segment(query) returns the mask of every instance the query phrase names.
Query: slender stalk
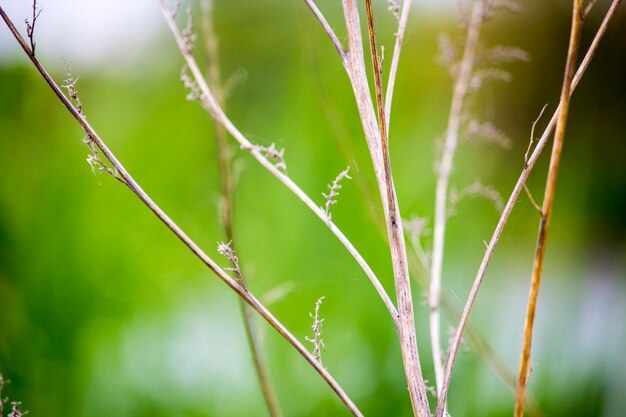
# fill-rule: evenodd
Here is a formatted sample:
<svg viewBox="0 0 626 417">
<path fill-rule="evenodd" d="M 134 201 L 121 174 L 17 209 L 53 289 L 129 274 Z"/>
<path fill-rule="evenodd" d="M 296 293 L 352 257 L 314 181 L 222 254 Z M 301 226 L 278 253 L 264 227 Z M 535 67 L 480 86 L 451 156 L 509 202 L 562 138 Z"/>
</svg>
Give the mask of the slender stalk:
<svg viewBox="0 0 626 417">
<path fill-rule="evenodd" d="M 369 278 L 388 310 L 393 320 L 396 324 L 398 315 L 396 308 L 374 272 L 351 242 L 333 222 L 329 221 L 325 213 L 297 184 L 265 157 L 259 148 L 251 143 L 237 128 L 227 116 L 216 100 L 193 56 L 186 50 L 183 38 L 171 14 L 162 3 L 163 14 L 181 53 L 199 88 L 202 93 L 202 103 L 216 121 L 223 126 L 239 144 L 241 148 L 251 153 L 253 157 L 292 192 L 323 221 L 353 257 Z"/>
<path fill-rule="evenodd" d="M 222 225 L 226 239 L 235 252 L 237 252 L 233 229 L 234 201 L 234 182 L 227 133 L 223 126 L 217 123 L 213 123 L 220 174 L 221 194 L 219 207 Z M 253 310 L 242 299 L 238 298 L 243 323 L 254 366 L 270 416 L 278 417 L 282 415 L 278 401 L 271 383 L 261 346 L 253 320 Z M 224 96 L 221 84 L 218 43 L 213 24 L 212 5 L 211 0 L 204 0 L 200 3 L 202 10 L 202 26 L 204 37 L 205 50 L 208 58 L 207 78 L 209 83 L 212 87 L 217 101 L 223 108 L 224 104 Z M 233 267 L 238 268 L 241 285 L 247 288 L 247 280 L 237 264 L 231 261 Z"/>
<path fill-rule="evenodd" d="M 573 79 L 583 23 L 582 8 L 583 4 L 582 0 L 573 0 L 572 23 L 564 78 L 560 101 L 560 109 L 556 126 L 551 157 L 541 213 L 540 228 L 534 261 L 525 323 L 523 343 L 518 376 L 517 393 L 514 415 L 516 417 L 522 417 L 524 413 L 525 398 L 529 372 L 532 337 L 538 294 L 541 281 L 545 252 L 556 188 L 556 184 L 564 140 L 571 94 L 571 83 Z"/>
<path fill-rule="evenodd" d="M 403 0 L 402 8 L 400 14 L 397 31 L 395 35 L 396 39 L 387 82 L 387 86 L 385 98 L 385 117 L 387 134 L 389 132 L 391 111 L 394 90 L 400 56 L 406 30 L 408 18 L 410 12 L 412 0 Z"/>
<path fill-rule="evenodd" d="M 452 373 L 466 325 L 467 326 L 470 314 L 486 271 L 505 226 L 528 177 L 547 142 L 555 126 L 560 107 L 560 105 L 555 111 L 530 157 L 525 164 L 499 220 L 478 270 L 450 347 L 450 353 L 446 362 L 442 391 L 439 396 L 436 416 L 441 417 L 443 414 Z M 614 16 L 621 0 L 613 0 L 591 44 L 572 81 L 570 95 L 574 91 L 588 67 L 607 28 L 609 23 Z"/>
<path fill-rule="evenodd" d="M 321 25 L 322 27 L 329 37 L 335 48 L 338 52 L 342 59 L 344 58 L 347 53 L 341 42 L 326 19 L 317 6 L 313 0 L 304 0 L 305 2 Z"/>
<path fill-rule="evenodd" d="M 139 185 L 110 150 L 86 119 L 64 94 L 60 88 L 33 54 L 28 45 L 4 11 L 0 6 L 0 15 L 13 35 L 33 64 L 57 97 L 89 136 L 93 142 L 116 170 L 121 179 L 127 186 L 153 213 L 187 248 L 221 280 L 241 297 L 283 337 L 287 342 L 291 344 L 318 373 L 326 382 L 354 416 L 362 416 L 361 412 L 330 374 L 287 329 L 280 321 L 276 318 L 245 288 L 229 275 L 215 262 L 159 207 Z"/>
<path fill-rule="evenodd" d="M 444 146 L 440 163 L 438 167 L 436 191 L 431 276 L 429 295 L 431 343 L 436 382 L 437 394 L 441 392 L 444 371 L 443 354 L 441 343 L 441 330 L 440 301 L 443 261 L 445 242 L 445 232 L 448 214 L 448 192 L 450 176 L 457 144 L 463 109 L 463 105 L 468 89 L 474 65 L 474 60 L 479 37 L 481 24 L 484 16 L 484 0 L 474 0 L 463 56 L 455 83 Z"/>
<path fill-rule="evenodd" d="M 383 99 L 382 70 L 378 57 L 378 53 L 373 13 L 371 0 L 365 0 L 366 7 L 370 48 L 375 84 L 376 107 L 378 116 L 378 122 L 380 145 L 382 159 L 372 159 L 375 165 L 382 163 L 382 176 L 377 176 L 382 200 L 386 213 L 386 221 L 391 252 L 399 315 L 399 334 L 408 387 L 414 414 L 418 416 L 430 416 L 425 384 L 422 375 L 415 331 L 414 315 L 407 256 L 402 223 L 392 174 Z M 366 79 L 363 84 L 367 83 Z"/>
</svg>

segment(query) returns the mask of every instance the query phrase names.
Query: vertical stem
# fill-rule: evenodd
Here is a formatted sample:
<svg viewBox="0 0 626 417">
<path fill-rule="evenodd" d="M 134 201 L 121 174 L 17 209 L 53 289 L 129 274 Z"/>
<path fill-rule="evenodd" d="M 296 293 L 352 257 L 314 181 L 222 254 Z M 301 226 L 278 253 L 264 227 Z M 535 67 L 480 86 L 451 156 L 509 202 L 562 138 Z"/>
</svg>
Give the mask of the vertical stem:
<svg viewBox="0 0 626 417">
<path fill-rule="evenodd" d="M 542 213 L 532 273 L 524 331 L 524 335 L 517 386 L 517 394 L 514 415 L 518 417 L 523 416 L 530 361 L 532 338 L 538 293 L 542 275 L 547 237 L 549 228 L 556 187 L 557 176 L 562 152 L 570 100 L 572 82 L 576 63 L 577 53 L 580 41 L 583 20 L 582 13 L 582 0 L 573 0 L 572 24 L 565 71 L 560 100 L 560 110 L 557 122 L 542 208 Z"/>
<path fill-rule="evenodd" d="M 444 372 L 444 364 L 441 343 L 441 326 L 440 307 L 442 272 L 447 216 L 447 204 L 449 181 L 454 157 L 458 141 L 458 137 L 464 100 L 467 93 L 474 63 L 474 58 L 484 12 L 484 0 L 475 0 L 473 6 L 463 56 L 455 84 L 449 117 L 443 152 L 438 170 L 436 190 L 433 245 L 431 275 L 429 296 L 431 343 L 436 381 L 437 393 L 441 394 Z"/>
<path fill-rule="evenodd" d="M 376 109 L 377 109 L 380 146 L 382 160 L 374 160 L 374 164 L 382 165 L 382 175 L 377 177 L 384 206 L 386 207 L 386 220 L 391 252 L 399 316 L 399 335 L 409 391 L 414 414 L 418 416 L 431 416 L 419 359 L 415 329 L 413 305 L 408 268 L 408 262 L 401 219 L 391 169 L 383 95 L 381 66 L 379 62 L 372 6 L 372 0 L 366 0 L 366 6 L 369 40 L 375 84 Z"/>
<path fill-rule="evenodd" d="M 220 175 L 221 192 L 219 208 L 222 226 L 227 240 L 235 252 L 236 246 L 233 229 L 234 201 L 234 182 L 230 152 L 227 144 L 228 139 L 226 130 L 222 125 L 214 122 L 213 126 L 216 142 Z M 253 320 L 253 311 L 242 299 L 238 298 L 247 341 L 249 346 L 257 376 L 269 414 L 273 417 L 281 417 L 282 413 L 269 377 L 261 346 Z M 202 29 L 204 34 L 205 48 L 208 60 L 207 77 L 208 82 L 212 87 L 217 102 L 224 108 L 224 100 L 219 63 L 219 52 L 218 43 L 213 24 L 212 13 L 212 0 L 203 0 L 201 4 L 202 12 Z M 244 275 L 241 271 L 239 277 L 243 287 L 247 289 L 247 282 Z"/>
</svg>

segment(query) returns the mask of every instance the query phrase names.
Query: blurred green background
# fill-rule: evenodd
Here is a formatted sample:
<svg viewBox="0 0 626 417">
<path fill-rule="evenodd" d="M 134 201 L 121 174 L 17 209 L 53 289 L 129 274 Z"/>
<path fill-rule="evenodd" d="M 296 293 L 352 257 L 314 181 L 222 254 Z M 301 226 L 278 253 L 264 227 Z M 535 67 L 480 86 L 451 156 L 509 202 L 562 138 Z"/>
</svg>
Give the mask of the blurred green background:
<svg viewBox="0 0 626 417">
<path fill-rule="evenodd" d="M 92 175 L 81 130 L 26 61 L 4 26 L 0 33 L 0 371 L 10 382 L 3 394 L 20 401 L 35 416 L 258 416 L 267 415 L 245 340 L 236 298 L 128 190 L 105 175 Z M 545 416 L 623 416 L 626 405 L 626 255 L 626 16 L 623 9 L 614 20 L 572 103 L 536 325 L 530 391 Z M 388 245 L 380 229 L 383 214 L 351 90 L 336 53 L 303 1 L 215 1 L 215 16 L 223 75 L 247 74 L 228 96 L 227 114 L 254 143 L 285 147 L 289 176 L 322 205 L 326 185 L 349 164 L 354 181 L 345 182 L 332 217 L 369 262 L 389 292 L 393 291 Z M 106 28 L 97 39 L 77 30 L 72 2 L 44 2 L 40 27 L 76 33 L 61 45 L 51 36 L 38 38 L 38 52 L 58 82 L 66 78 L 60 55 L 65 47 L 89 121 L 143 187 L 204 250 L 226 267 L 215 246 L 224 238 L 218 219 L 219 175 L 211 120 L 197 103 L 188 102 L 179 75 L 182 60 L 158 13 L 157 0 L 145 3 L 145 19 L 124 16 L 126 4 L 119 3 L 119 19 L 93 23 Z M 409 416 L 410 409 L 396 333 L 383 305 L 364 274 L 318 218 L 233 142 L 235 165 L 241 172 L 236 192 L 235 232 L 239 255 L 252 292 L 262 299 L 283 292 L 268 307 L 301 340 L 311 335 L 309 314 L 321 295 L 326 366 L 367 416 Z M 551 115 L 558 100 L 570 23 L 569 1 L 531 1 L 521 14 L 500 13 L 483 27 L 484 45 L 513 45 L 529 51 L 533 61 L 505 66 L 515 76 L 512 83 L 489 82 L 469 99 L 469 114 L 494 123 L 512 139 L 512 149 L 465 142 L 458 150 L 451 186 L 462 188 L 477 180 L 494 186 L 506 200 L 521 170 L 531 124 L 545 103 Z M 410 18 L 399 73 L 391 123 L 391 155 L 402 215 L 424 217 L 432 229 L 437 142 L 445 129 L 453 83 L 445 70 L 436 63 L 438 35 L 446 31 L 455 42 L 463 41 L 456 8 L 418 2 Z M 517 370 L 528 286 L 539 217 L 523 194 L 505 231 L 475 306 L 472 322 L 513 374 Z M 336 416 L 348 414 L 317 374 L 266 323 L 256 320 L 273 381 L 284 416 Z M 490 203 L 479 198 L 461 201 L 448 225 L 443 284 L 453 305 L 460 310 L 499 215 Z M 451 385 L 449 408 L 453 416 L 511 416 L 514 396 L 476 350 L 461 355 Z M 428 310 L 424 304 L 423 270 L 412 270 L 420 352 L 426 378 L 434 382 L 428 335 Z M 381 0 L 376 2 L 378 30 L 390 61 L 395 21 Z M 536 197 L 542 196 L 548 157 L 546 151 L 528 182 Z M 600 1 L 585 25 L 583 49 L 588 45 L 609 2 Z M 340 2 L 318 1 L 341 38 L 343 31 Z M 105 46 L 106 33 L 125 32 L 129 41 Z M 155 28 L 148 41 L 137 41 L 149 27 Z M 12 15 L 19 24 L 28 15 Z M 446 328 L 457 322 L 444 316 Z M 430 248 L 430 234 L 422 242 Z"/>
</svg>

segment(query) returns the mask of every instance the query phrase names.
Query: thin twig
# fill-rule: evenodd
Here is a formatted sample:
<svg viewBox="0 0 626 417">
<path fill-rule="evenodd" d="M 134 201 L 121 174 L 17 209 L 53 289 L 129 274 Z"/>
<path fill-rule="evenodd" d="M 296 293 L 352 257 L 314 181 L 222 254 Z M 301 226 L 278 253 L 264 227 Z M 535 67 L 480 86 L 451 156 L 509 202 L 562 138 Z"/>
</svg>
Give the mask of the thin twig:
<svg viewBox="0 0 626 417">
<path fill-rule="evenodd" d="M 535 129 L 537 124 L 541 118 L 544 112 L 547 107 L 547 104 L 545 104 L 540 112 L 538 116 L 532 124 L 530 136 L 529 145 L 526 152 L 524 156 L 524 161 L 526 165 L 528 161 L 528 157 L 532 149 L 534 142 L 534 135 Z"/>
<path fill-rule="evenodd" d="M 365 0 L 369 40 L 375 84 L 376 107 L 378 118 L 378 135 L 380 154 L 376 160 L 374 152 L 372 160 L 375 165 L 382 165 L 382 171 L 378 170 L 377 180 L 379 185 L 381 197 L 386 214 L 386 219 L 394 276 L 399 314 L 399 335 L 402 348 L 403 359 L 412 406 L 415 415 L 422 417 L 431 416 L 426 391 L 426 385 L 422 375 L 415 330 L 414 313 L 408 268 L 408 261 L 402 223 L 392 174 L 383 100 L 382 69 L 378 56 L 378 52 L 372 6 L 372 0 Z M 346 1 L 343 5 L 349 4 L 352 8 L 351 13 L 357 12 L 354 1 Z M 363 80 L 362 84 L 366 85 L 368 80 Z M 372 137 L 372 142 L 376 141 L 376 137 Z M 352 33 L 357 33 L 353 28 Z M 352 22 L 357 21 L 353 17 Z M 368 124 L 372 123 L 371 119 Z"/>
<path fill-rule="evenodd" d="M 235 241 L 233 228 L 234 206 L 234 179 L 230 151 L 228 147 L 228 141 L 227 132 L 221 124 L 213 123 L 220 174 L 221 194 L 219 207 L 222 225 L 226 238 L 230 243 L 229 247 L 235 252 Z M 250 348 L 254 366 L 269 414 L 273 417 L 278 417 L 282 415 L 279 404 L 274 391 L 260 343 L 253 320 L 253 310 L 242 299 L 238 298 L 247 341 Z M 208 81 L 214 90 L 217 102 L 224 106 L 224 97 L 221 80 L 219 57 L 218 39 L 214 31 L 212 9 L 213 5 L 211 0 L 202 0 L 200 4 L 202 12 L 202 28 L 204 36 L 204 44 L 208 60 L 207 77 Z M 237 270 L 241 285 L 247 288 L 247 281 L 238 263 L 231 260 L 233 267 Z"/>
<path fill-rule="evenodd" d="M 38 71 L 55 94 L 84 130 L 89 134 L 96 145 L 125 181 L 128 187 L 181 241 L 191 252 L 227 285 L 241 297 L 279 333 L 287 342 L 291 344 L 320 375 L 337 395 L 354 416 L 362 416 L 362 414 L 353 402 L 325 368 L 323 368 L 301 343 L 286 328 L 280 321 L 276 318 L 247 290 L 214 262 L 143 190 L 110 150 L 82 114 L 77 110 L 38 60 L 33 55 L 29 46 L 0 6 L 0 15 L 15 38 Z"/>
<path fill-rule="evenodd" d="M 412 0 L 404 0 L 402 6 L 400 13 L 397 31 L 395 35 L 396 39 L 393 52 L 389 74 L 387 82 L 387 86 L 385 98 L 385 117 L 387 134 L 389 132 L 391 111 L 394 90 L 398 67 L 401 52 L 407 25 L 408 17 L 410 12 Z"/>
<path fill-rule="evenodd" d="M 518 198 L 528 177 L 547 142 L 555 126 L 557 117 L 560 110 L 560 105 L 555 111 L 550 121 L 544 131 L 526 165 L 523 169 L 495 229 L 482 260 L 466 302 L 459 324 L 450 348 L 450 353 L 446 363 L 443 388 L 439 396 L 436 416 L 441 417 L 445 408 L 450 381 L 462 337 L 487 268 L 493 255 L 496 246 Z M 574 91 L 588 67 L 609 24 L 616 12 L 621 0 L 613 0 L 611 5 L 591 44 L 572 81 L 570 95 Z"/>
<path fill-rule="evenodd" d="M 185 52 L 182 38 L 180 32 L 170 13 L 165 6 L 161 6 L 163 13 L 180 51 L 188 66 L 202 93 L 202 103 L 216 121 L 225 127 L 232 137 L 239 143 L 241 148 L 251 153 L 254 158 L 291 191 L 328 226 L 331 231 L 340 241 L 357 262 L 371 281 L 387 308 L 393 320 L 397 323 L 398 314 L 393 303 L 380 282 L 368 264 L 354 246 L 338 227 L 332 222 L 328 222 L 324 211 L 319 208 L 312 199 L 283 172 L 263 154 L 259 147 L 252 144 L 237 128 L 226 115 L 216 100 L 193 56 Z"/>
<path fill-rule="evenodd" d="M 305 2 L 311 10 L 316 18 L 322 26 L 324 30 L 327 34 L 342 59 L 342 61 L 347 53 L 341 42 L 326 19 L 313 0 L 305 0 Z"/>
<path fill-rule="evenodd" d="M 543 214 L 541 206 L 537 203 L 527 185 L 528 184 L 524 184 L 524 189 L 529 200 L 534 209 L 541 215 Z"/>
<path fill-rule="evenodd" d="M 586 19 L 586 18 L 593 8 L 597 1 L 598 0 L 590 0 L 589 2 L 582 13 L 582 17 L 581 17 L 583 20 Z"/>
<path fill-rule="evenodd" d="M 429 293 L 431 344 L 436 381 L 437 393 L 441 393 L 444 371 L 443 353 L 441 345 L 441 331 L 440 300 L 446 224 L 448 216 L 448 190 L 453 161 L 458 141 L 458 137 L 462 116 L 464 101 L 469 88 L 480 31 L 481 24 L 484 16 L 484 0 L 474 0 L 463 55 L 455 84 L 442 156 L 437 171 L 437 178 L 435 208 L 433 245 L 430 288 Z"/>
<path fill-rule="evenodd" d="M 573 0 L 572 23 L 564 78 L 560 101 L 560 109 L 555 131 L 552 151 L 544 195 L 539 233 L 532 273 L 524 331 L 523 343 L 518 374 L 517 394 L 514 417 L 523 417 L 526 391 L 529 373 L 532 339 L 538 294 L 541 281 L 547 239 L 556 189 L 556 184 L 564 140 L 571 94 L 571 83 L 574 75 L 578 50 L 582 32 L 583 18 L 581 13 L 583 5 L 583 0 Z"/>
<path fill-rule="evenodd" d="M 32 56 L 35 56 L 36 43 L 34 37 L 36 22 L 39 16 L 43 10 L 41 7 L 38 7 L 37 0 L 33 0 L 32 9 L 32 17 L 30 21 L 27 19 L 25 20 L 27 36 L 29 40 L 30 44 L 30 49 Z"/>
</svg>

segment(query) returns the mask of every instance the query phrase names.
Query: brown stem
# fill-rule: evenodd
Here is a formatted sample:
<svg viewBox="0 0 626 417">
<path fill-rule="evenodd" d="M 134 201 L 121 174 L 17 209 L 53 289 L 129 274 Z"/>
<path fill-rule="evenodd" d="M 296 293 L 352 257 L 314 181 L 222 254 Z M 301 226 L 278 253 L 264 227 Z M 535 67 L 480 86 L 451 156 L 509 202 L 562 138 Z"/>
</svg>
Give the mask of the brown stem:
<svg viewBox="0 0 626 417">
<path fill-rule="evenodd" d="M 228 139 L 226 130 L 221 124 L 213 123 L 219 166 L 221 190 L 220 202 L 219 206 L 222 225 L 226 239 L 235 252 L 237 252 L 233 228 L 234 206 L 234 180 L 231 157 L 228 145 Z M 253 310 L 242 299 L 238 298 L 243 323 L 254 366 L 270 416 L 278 417 L 282 415 L 278 401 L 271 383 L 261 346 L 253 320 Z M 209 0 L 201 1 L 202 14 L 202 27 L 204 35 L 205 49 L 208 59 L 207 78 L 214 91 L 218 103 L 224 107 L 224 95 L 221 86 L 221 79 L 219 63 L 219 52 L 218 43 L 213 24 L 212 13 L 212 4 Z M 241 284 L 247 289 L 247 281 L 241 269 L 231 261 L 238 271 Z"/>
<path fill-rule="evenodd" d="M 408 387 L 414 414 L 418 416 L 430 416 L 425 383 L 423 379 L 419 357 L 415 329 L 414 314 L 408 267 L 408 262 L 402 224 L 391 169 L 385 112 L 383 100 L 382 69 L 379 62 L 372 6 L 372 0 L 365 0 L 366 7 L 370 48 L 375 84 L 376 107 L 378 116 L 378 123 L 381 154 L 382 159 L 374 160 L 375 165 L 382 163 L 382 176 L 377 176 L 384 206 L 385 206 L 388 235 L 390 245 L 396 290 L 399 316 L 399 334 Z"/>
<path fill-rule="evenodd" d="M 554 128 L 560 107 L 556 110 L 524 167 L 517 181 L 495 229 L 477 272 L 469 294 L 455 334 L 450 347 L 450 353 L 446 362 L 443 387 L 438 402 L 438 408 L 444 409 L 453 369 L 464 332 L 469 320 L 470 315 L 487 268 L 490 262 L 508 219 L 529 175 L 538 159 Z M 570 93 L 574 91 L 588 67 L 609 24 L 616 12 L 621 0 L 613 0 L 611 5 L 574 77 Z"/>
<path fill-rule="evenodd" d="M 571 85 L 574 75 L 578 49 L 580 42 L 583 21 L 582 10 L 582 0 L 573 0 L 572 23 L 565 72 L 560 101 L 560 109 L 556 127 L 553 145 L 541 214 L 540 228 L 533 267 L 524 331 L 524 336 L 518 376 L 517 393 L 514 415 L 516 417 L 523 417 L 525 398 L 529 372 L 532 337 L 538 295 L 544 262 L 546 245 L 556 188 L 556 183 L 562 152 L 571 94 Z"/>
<path fill-rule="evenodd" d="M 61 89 L 47 72 L 38 59 L 33 56 L 29 46 L 0 6 L 0 15 L 15 38 L 40 74 L 58 98 L 88 135 L 98 148 L 117 171 L 128 187 L 179 240 L 204 264 L 221 280 L 241 297 L 279 333 L 283 338 L 295 348 L 326 382 L 355 417 L 363 415 L 354 403 L 329 373 L 287 329 L 280 321 L 276 318 L 246 289 L 222 269 L 148 196 L 110 150 L 85 118 L 63 93 Z"/>
</svg>

